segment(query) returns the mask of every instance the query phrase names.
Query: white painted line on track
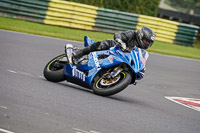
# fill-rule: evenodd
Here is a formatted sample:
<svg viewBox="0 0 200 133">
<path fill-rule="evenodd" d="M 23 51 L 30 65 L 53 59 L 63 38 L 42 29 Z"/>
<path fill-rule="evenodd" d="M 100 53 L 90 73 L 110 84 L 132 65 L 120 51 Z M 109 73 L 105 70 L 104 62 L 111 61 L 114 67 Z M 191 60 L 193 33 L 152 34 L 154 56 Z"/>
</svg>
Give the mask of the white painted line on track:
<svg viewBox="0 0 200 133">
<path fill-rule="evenodd" d="M 18 73 L 12 70 L 5 70 L 12 73 Z"/>
<path fill-rule="evenodd" d="M 8 72 L 20 75 L 30 77 L 38 77 L 44 79 L 44 76 L 39 75 L 37 76 L 30 73 L 20 71 L 6 70 Z"/>
<path fill-rule="evenodd" d="M 34 77 L 31 73 L 23 72 L 19 71 L 7 70 L 6 71 L 17 74 L 25 76 Z"/>
<path fill-rule="evenodd" d="M 33 77 L 34 76 L 30 73 L 18 71 L 20 72 L 17 73 L 21 75 Z"/>
<path fill-rule="evenodd" d="M 1 109 L 5 109 L 6 111 L 7 107 L 5 106 L 0 106 Z"/>
<path fill-rule="evenodd" d="M 40 76 L 38 77 L 44 79 L 44 76 Z"/>
<path fill-rule="evenodd" d="M 165 98 L 176 103 L 184 106 L 191 109 L 198 111 L 200 111 L 200 99 L 192 98 L 178 97 L 173 97 L 165 96 Z"/>
<path fill-rule="evenodd" d="M 75 133 L 102 133 L 97 131 L 91 131 L 93 130 L 89 131 L 87 131 L 80 129 L 76 128 L 72 128 L 77 132 Z"/>
<path fill-rule="evenodd" d="M 0 128 L 0 131 L 6 133 L 15 133 L 11 131 L 10 131 Z"/>
</svg>

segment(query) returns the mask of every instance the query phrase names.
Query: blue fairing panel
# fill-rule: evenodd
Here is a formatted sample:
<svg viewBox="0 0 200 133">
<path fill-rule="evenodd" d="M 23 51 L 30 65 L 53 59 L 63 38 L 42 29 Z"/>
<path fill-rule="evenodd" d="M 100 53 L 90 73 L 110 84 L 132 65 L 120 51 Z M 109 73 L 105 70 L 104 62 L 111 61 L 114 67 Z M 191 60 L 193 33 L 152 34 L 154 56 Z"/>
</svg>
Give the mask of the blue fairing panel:
<svg viewBox="0 0 200 133">
<path fill-rule="evenodd" d="M 64 73 L 69 81 L 77 84 L 81 84 L 83 86 L 87 87 L 87 86 L 91 87 L 91 84 L 94 78 L 97 74 L 100 71 L 105 68 L 109 68 L 114 67 L 122 63 L 129 65 L 129 68 L 134 72 L 135 78 L 132 79 L 132 83 L 134 83 L 136 78 L 136 80 L 138 80 L 142 78 L 143 78 L 145 70 L 145 64 L 148 57 L 148 52 L 137 47 L 129 53 L 122 52 L 122 51 L 118 46 L 114 46 L 116 47 L 113 47 L 108 50 L 93 52 L 89 53 L 89 58 L 87 64 L 86 64 L 75 66 L 71 64 L 65 64 L 64 67 L 65 65 Z M 90 44 L 95 43 L 95 42 L 90 39 L 86 35 L 85 40 L 85 46 L 89 46 Z"/>
</svg>

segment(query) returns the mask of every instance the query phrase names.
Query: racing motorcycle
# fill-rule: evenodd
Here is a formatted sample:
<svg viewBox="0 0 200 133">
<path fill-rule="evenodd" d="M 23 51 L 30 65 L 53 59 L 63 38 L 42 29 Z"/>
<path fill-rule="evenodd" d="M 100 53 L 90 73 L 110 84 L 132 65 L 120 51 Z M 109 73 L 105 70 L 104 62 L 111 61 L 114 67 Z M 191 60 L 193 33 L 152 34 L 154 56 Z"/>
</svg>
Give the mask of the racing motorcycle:
<svg viewBox="0 0 200 133">
<path fill-rule="evenodd" d="M 89 89 L 92 89 L 95 94 L 103 96 L 109 96 L 118 93 L 126 88 L 130 84 L 136 85 L 136 80 L 139 80 L 143 78 L 145 69 L 145 63 L 149 56 L 148 52 L 135 46 L 134 49 L 129 52 L 123 52 L 121 48 L 117 45 L 107 50 L 92 52 L 85 56 L 78 59 L 75 65 L 67 56 L 71 56 L 73 51 L 77 49 L 72 45 L 68 43 L 68 48 L 65 49 L 65 53 L 58 56 L 49 61 L 45 67 L 43 73 L 45 78 L 49 81 L 56 82 L 60 82 L 65 80 L 72 83 L 76 84 Z M 84 43 L 85 47 L 86 47 L 94 43 L 88 36 L 84 36 Z"/>
</svg>

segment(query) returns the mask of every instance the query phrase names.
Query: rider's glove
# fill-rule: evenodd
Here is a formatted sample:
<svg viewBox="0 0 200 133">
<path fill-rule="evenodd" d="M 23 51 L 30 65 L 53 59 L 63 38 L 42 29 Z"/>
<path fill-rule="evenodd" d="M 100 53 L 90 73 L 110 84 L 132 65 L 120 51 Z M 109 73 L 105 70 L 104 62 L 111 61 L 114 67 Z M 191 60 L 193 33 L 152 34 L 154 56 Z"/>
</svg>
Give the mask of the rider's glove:
<svg viewBox="0 0 200 133">
<path fill-rule="evenodd" d="M 120 39 L 118 38 L 114 40 L 117 42 L 118 42 L 122 50 L 122 51 L 126 50 L 126 44 Z"/>
</svg>

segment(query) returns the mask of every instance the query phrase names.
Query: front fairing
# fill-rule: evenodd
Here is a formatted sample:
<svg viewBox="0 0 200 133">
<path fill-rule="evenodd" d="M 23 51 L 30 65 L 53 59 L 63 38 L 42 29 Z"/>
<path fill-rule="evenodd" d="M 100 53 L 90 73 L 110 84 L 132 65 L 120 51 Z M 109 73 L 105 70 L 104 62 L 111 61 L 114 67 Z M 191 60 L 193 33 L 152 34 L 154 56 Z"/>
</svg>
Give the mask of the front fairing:
<svg viewBox="0 0 200 133">
<path fill-rule="evenodd" d="M 147 58 L 148 58 L 148 52 L 145 50 L 135 47 L 130 53 L 124 52 L 122 52 L 120 48 L 116 46 L 116 47 L 109 48 L 111 49 L 106 51 L 101 51 L 97 52 L 97 55 L 99 55 L 103 54 L 108 56 L 107 58 L 100 60 L 99 61 L 99 65 L 103 68 L 109 68 L 113 66 L 115 66 L 119 64 L 124 63 L 128 64 L 133 71 L 134 71 L 135 75 L 135 79 L 139 79 L 136 77 L 140 77 L 137 75 L 139 75 L 144 71 Z"/>
<path fill-rule="evenodd" d="M 140 80 L 144 75 L 145 70 L 146 62 L 149 56 L 148 52 L 146 50 L 142 49 L 139 48 L 135 46 L 135 50 L 132 50 L 131 54 L 133 59 L 134 65 L 132 67 L 135 73 L 135 78 L 136 80 Z"/>
</svg>

